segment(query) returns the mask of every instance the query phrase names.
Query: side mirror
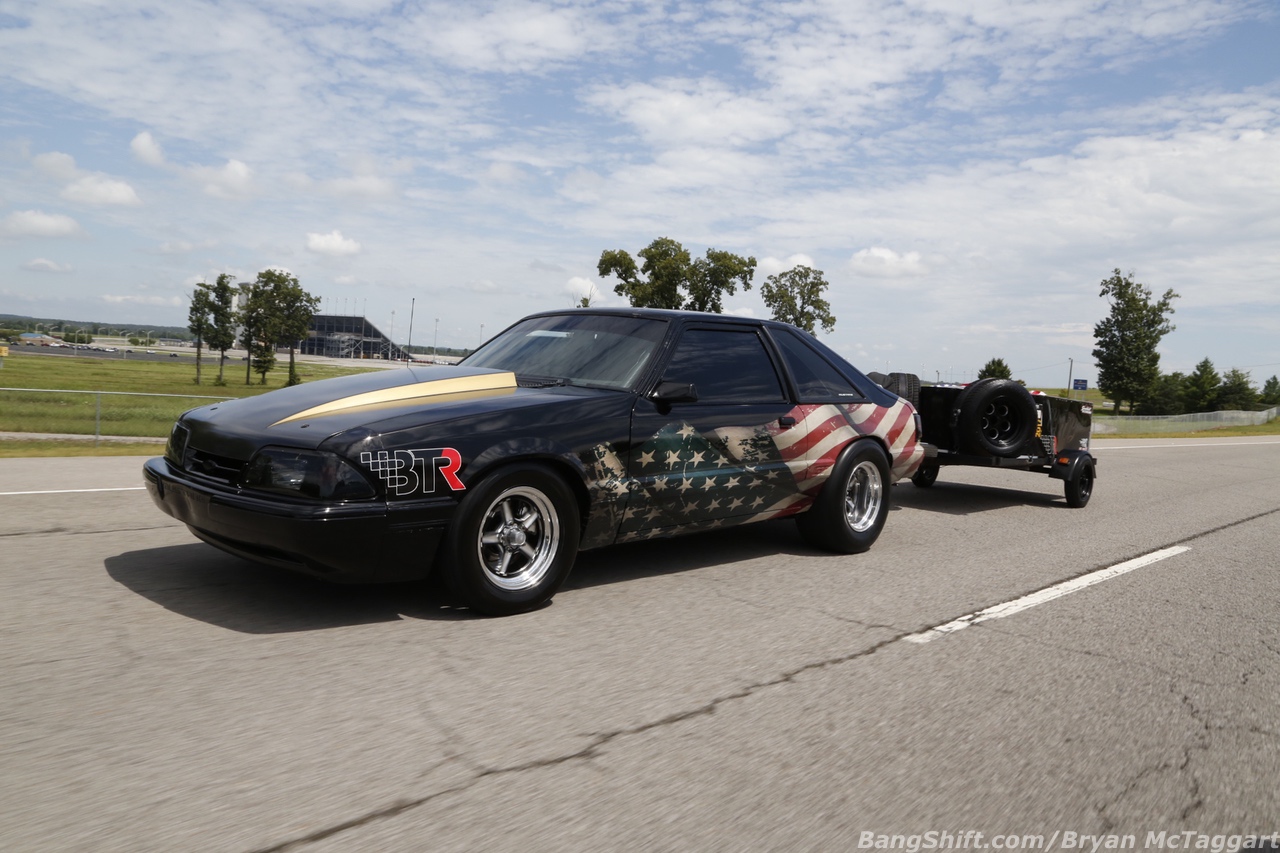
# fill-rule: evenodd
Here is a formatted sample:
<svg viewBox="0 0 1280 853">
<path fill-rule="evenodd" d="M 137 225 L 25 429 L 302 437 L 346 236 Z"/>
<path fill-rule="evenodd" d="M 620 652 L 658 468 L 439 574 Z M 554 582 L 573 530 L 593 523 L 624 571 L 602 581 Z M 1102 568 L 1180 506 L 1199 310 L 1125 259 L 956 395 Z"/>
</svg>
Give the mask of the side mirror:
<svg viewBox="0 0 1280 853">
<path fill-rule="evenodd" d="M 690 383 L 684 383 L 669 381 L 664 381 L 651 393 L 650 399 L 661 406 L 668 406 L 675 403 L 690 403 L 697 402 L 698 398 L 695 386 Z"/>
</svg>

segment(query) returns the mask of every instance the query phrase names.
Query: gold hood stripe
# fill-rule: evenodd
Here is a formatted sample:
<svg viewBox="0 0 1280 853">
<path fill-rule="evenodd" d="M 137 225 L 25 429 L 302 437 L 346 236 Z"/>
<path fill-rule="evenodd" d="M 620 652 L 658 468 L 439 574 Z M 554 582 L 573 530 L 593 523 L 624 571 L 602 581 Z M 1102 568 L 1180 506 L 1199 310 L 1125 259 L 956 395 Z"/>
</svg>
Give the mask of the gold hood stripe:
<svg viewBox="0 0 1280 853">
<path fill-rule="evenodd" d="M 360 407 L 403 402 L 460 393 L 510 390 L 517 387 L 515 373 L 503 373 L 474 375 L 432 380 L 373 391 L 355 395 L 318 405 L 277 421 L 273 426 L 313 417 L 327 415 Z"/>
</svg>

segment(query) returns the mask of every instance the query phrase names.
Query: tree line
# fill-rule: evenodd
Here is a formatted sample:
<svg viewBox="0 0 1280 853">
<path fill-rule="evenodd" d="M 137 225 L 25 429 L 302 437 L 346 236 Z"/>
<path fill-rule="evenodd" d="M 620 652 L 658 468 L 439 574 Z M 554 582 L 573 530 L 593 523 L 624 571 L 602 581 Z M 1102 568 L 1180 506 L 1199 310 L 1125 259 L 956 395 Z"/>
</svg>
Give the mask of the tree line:
<svg viewBox="0 0 1280 853">
<path fill-rule="evenodd" d="M 221 273 L 213 284 L 200 282 L 194 290 L 191 299 L 188 328 L 196 339 L 196 384 L 201 384 L 202 352 L 204 346 L 219 353 L 219 370 L 214 385 L 226 385 L 224 371 L 227 351 L 238 342 L 248 353 L 244 384 L 250 384 L 252 372 L 260 374 L 260 384 L 266 384 L 266 374 L 276 365 L 276 348 L 289 347 L 288 386 L 300 383 L 296 370 L 295 354 L 298 343 L 306 336 L 320 300 L 303 289 L 295 276 L 280 269 L 268 269 L 258 273 L 256 281 L 234 284 L 232 275 Z"/>
<path fill-rule="evenodd" d="M 1100 295 L 1109 301 L 1109 315 L 1095 326 L 1096 347 L 1092 352 L 1098 371 L 1098 387 L 1114 404 L 1117 415 L 1123 402 L 1128 402 L 1133 413 L 1143 415 L 1165 415 L 1232 410 L 1249 410 L 1258 405 L 1280 405 L 1280 378 L 1274 375 L 1267 380 L 1260 392 L 1255 387 L 1248 372 L 1234 367 L 1221 376 L 1207 356 L 1189 376 L 1179 372 L 1161 374 L 1157 346 L 1164 336 L 1176 329 L 1168 317 L 1174 313 L 1173 302 L 1180 296 L 1170 288 L 1157 300 L 1149 288 L 1133 279 L 1133 273 L 1123 274 L 1117 267 L 1110 278 L 1102 280 Z"/>
<path fill-rule="evenodd" d="M 597 269 L 600 277 L 616 276 L 615 292 L 627 298 L 633 307 L 685 310 L 723 313 L 722 300 L 725 295 L 735 293 L 740 285 L 744 291 L 751 290 L 757 259 L 709 248 L 704 257 L 696 258 L 676 240 L 660 236 L 638 252 L 641 265 L 624 249 L 608 250 L 601 253 Z M 828 334 L 834 329 L 836 320 L 823 294 L 829 285 L 821 271 L 802 264 L 767 278 L 759 290 L 774 319 L 790 323 L 812 334 L 819 323 Z M 582 299 L 583 308 L 590 305 L 590 296 Z"/>
</svg>

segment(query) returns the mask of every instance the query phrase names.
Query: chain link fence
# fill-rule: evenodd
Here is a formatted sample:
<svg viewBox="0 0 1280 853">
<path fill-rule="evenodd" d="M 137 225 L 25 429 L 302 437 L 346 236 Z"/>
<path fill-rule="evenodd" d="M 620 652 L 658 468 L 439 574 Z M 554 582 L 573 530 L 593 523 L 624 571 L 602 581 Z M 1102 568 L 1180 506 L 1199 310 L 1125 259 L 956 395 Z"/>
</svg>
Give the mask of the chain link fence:
<svg viewBox="0 0 1280 853">
<path fill-rule="evenodd" d="M 1265 424 L 1276 418 L 1280 411 L 1280 407 L 1273 407 L 1264 411 L 1228 411 L 1162 416 L 1102 416 L 1095 410 L 1092 432 L 1094 436 L 1118 436 L 1147 433 L 1191 432 L 1231 426 L 1244 426 Z"/>
<path fill-rule="evenodd" d="M 188 409 L 211 402 L 235 399 L 228 397 L 121 392 L 39 389 L 0 388 L 0 432 L 80 435 L 98 440 L 105 437 L 149 437 L 164 441 L 179 415 Z"/>
</svg>

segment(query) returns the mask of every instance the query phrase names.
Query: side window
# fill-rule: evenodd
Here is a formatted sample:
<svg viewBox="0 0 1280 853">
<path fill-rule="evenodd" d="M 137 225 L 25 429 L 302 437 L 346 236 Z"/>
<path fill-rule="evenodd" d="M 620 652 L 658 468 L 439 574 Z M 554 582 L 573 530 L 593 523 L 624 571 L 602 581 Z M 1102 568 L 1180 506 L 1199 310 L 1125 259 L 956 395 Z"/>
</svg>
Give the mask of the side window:
<svg viewBox="0 0 1280 853">
<path fill-rule="evenodd" d="M 689 329 L 683 333 L 663 377 L 664 381 L 674 381 L 694 384 L 700 403 L 764 403 L 779 402 L 785 399 L 777 373 L 758 334 L 748 330 Z"/>
<path fill-rule="evenodd" d="M 818 353 L 804 343 L 797 334 L 788 330 L 771 329 L 771 333 L 779 347 L 790 371 L 798 386 L 800 403 L 845 402 L 862 398 L 862 394 L 838 371 Z"/>
</svg>

